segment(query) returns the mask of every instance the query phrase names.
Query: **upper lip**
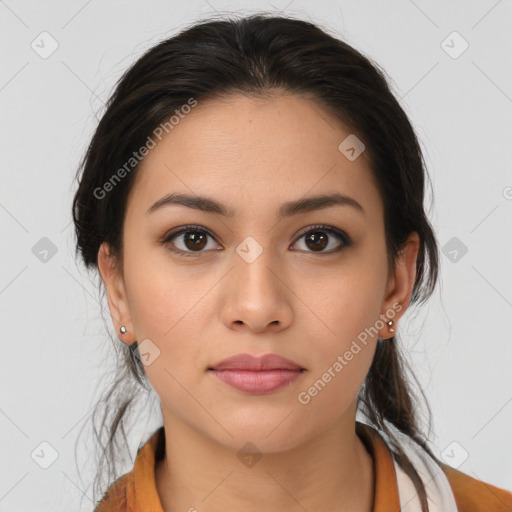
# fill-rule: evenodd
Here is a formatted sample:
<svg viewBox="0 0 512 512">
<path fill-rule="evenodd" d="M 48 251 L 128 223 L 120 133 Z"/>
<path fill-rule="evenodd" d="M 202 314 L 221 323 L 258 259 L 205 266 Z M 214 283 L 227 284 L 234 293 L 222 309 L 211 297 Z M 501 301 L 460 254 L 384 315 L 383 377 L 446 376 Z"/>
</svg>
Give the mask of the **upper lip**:
<svg viewBox="0 0 512 512">
<path fill-rule="evenodd" d="M 208 368 L 208 369 L 219 370 L 227 370 L 231 369 L 259 371 L 284 369 L 287 370 L 305 370 L 302 367 L 290 360 L 275 354 L 266 354 L 260 357 L 253 356 L 250 354 L 243 353 L 245 354 L 238 354 L 228 358 L 215 365 Z"/>
</svg>

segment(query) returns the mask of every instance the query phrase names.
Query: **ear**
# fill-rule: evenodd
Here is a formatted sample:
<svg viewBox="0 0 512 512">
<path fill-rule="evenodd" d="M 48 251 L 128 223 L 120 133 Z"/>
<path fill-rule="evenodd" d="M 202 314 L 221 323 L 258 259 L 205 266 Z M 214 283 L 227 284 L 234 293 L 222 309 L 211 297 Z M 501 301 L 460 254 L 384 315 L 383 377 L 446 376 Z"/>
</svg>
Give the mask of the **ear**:
<svg viewBox="0 0 512 512">
<path fill-rule="evenodd" d="M 396 334 L 398 320 L 405 312 L 409 304 L 416 275 L 416 263 L 420 245 L 420 240 L 417 232 L 412 232 L 399 252 L 397 258 L 395 271 L 393 275 L 389 278 L 385 301 L 383 305 L 385 309 L 381 316 L 384 321 L 393 320 L 393 326 L 394 332 L 390 332 L 390 326 L 386 325 L 379 333 L 379 337 L 383 339 L 387 339 Z"/>
<path fill-rule="evenodd" d="M 132 326 L 129 306 L 125 286 L 123 273 L 119 266 L 118 262 L 111 253 L 109 245 L 104 241 L 100 247 L 98 253 L 98 268 L 105 287 L 108 299 L 108 303 L 112 321 L 118 337 L 123 342 L 129 344 L 135 341 L 134 331 Z M 120 330 L 121 325 L 126 327 L 126 333 L 122 334 Z"/>
</svg>

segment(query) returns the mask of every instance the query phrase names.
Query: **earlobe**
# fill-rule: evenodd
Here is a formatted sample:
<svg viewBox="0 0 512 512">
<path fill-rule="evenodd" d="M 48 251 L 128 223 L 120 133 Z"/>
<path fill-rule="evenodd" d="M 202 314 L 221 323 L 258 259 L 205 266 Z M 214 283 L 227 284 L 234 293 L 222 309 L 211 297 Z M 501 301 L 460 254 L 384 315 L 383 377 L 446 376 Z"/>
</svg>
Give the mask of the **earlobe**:
<svg viewBox="0 0 512 512">
<path fill-rule="evenodd" d="M 133 342 L 133 330 L 131 325 L 130 312 L 125 288 L 123 275 L 107 243 L 103 242 L 100 247 L 98 253 L 98 268 L 101 277 L 104 284 L 113 325 L 117 335 L 122 342 L 129 344 Z"/>
</svg>

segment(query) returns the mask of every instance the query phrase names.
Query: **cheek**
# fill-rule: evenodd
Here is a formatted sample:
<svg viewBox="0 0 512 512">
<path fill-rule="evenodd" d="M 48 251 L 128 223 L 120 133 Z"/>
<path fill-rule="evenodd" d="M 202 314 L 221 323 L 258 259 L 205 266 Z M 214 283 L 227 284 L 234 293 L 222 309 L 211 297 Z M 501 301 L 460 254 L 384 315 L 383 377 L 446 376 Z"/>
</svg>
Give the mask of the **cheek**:
<svg viewBox="0 0 512 512">
<path fill-rule="evenodd" d="M 333 342 L 333 337 L 317 339 L 317 346 L 311 359 L 314 360 L 307 378 L 298 393 L 297 400 L 310 418 L 323 418 L 321 423 L 328 424 L 339 418 L 353 402 L 365 380 L 372 362 L 377 340 L 365 335 L 357 337 L 361 333 L 358 320 L 352 320 L 339 325 L 337 339 Z"/>
<path fill-rule="evenodd" d="M 148 339 L 151 343 L 145 342 L 159 356 L 150 364 L 145 366 L 146 374 L 157 393 L 169 393 L 185 401 L 188 395 L 181 396 L 182 390 L 178 383 L 192 385 L 192 379 L 199 380 L 203 374 L 207 362 L 201 348 L 205 338 L 205 324 L 209 322 L 212 314 L 211 295 L 207 293 L 215 284 L 214 279 L 195 279 L 190 268 L 186 271 L 171 263 L 157 251 L 145 251 L 141 249 L 137 251 L 132 249 L 125 261 L 125 279 L 130 305 L 131 318 L 138 343 Z"/>
<path fill-rule="evenodd" d="M 341 270 L 335 271 L 330 275 L 317 276 L 310 281 L 309 290 L 318 290 L 313 293 L 308 293 L 306 303 L 310 310 L 308 322 L 312 328 L 313 323 L 317 324 L 317 335 L 323 342 L 325 354 L 347 350 L 354 339 L 371 341 L 377 338 L 373 329 L 381 311 L 382 293 L 382 277 L 378 270 L 367 266 L 362 267 L 348 266 Z"/>
<path fill-rule="evenodd" d="M 171 340 L 176 337 L 176 333 L 183 329 L 186 324 L 188 329 L 196 324 L 192 321 L 201 311 L 201 299 L 204 294 L 207 284 L 200 280 L 196 280 L 191 273 L 179 268 L 163 250 L 147 247 L 142 245 L 129 247 L 127 243 L 125 266 L 125 278 L 130 305 L 131 318 L 138 338 L 149 338 L 161 343 Z"/>
<path fill-rule="evenodd" d="M 301 391 L 305 392 L 304 402 L 309 402 L 313 410 L 319 407 L 331 407 L 331 414 L 337 414 L 354 399 L 367 374 L 372 361 L 378 337 L 378 328 L 375 323 L 379 318 L 381 297 L 378 291 L 380 287 L 378 274 L 367 266 L 361 270 L 351 267 L 350 272 L 339 271 L 328 279 L 316 279 L 317 284 L 322 283 L 321 292 L 308 296 L 308 305 L 311 311 L 307 315 L 307 331 L 311 340 L 311 371 Z"/>
</svg>

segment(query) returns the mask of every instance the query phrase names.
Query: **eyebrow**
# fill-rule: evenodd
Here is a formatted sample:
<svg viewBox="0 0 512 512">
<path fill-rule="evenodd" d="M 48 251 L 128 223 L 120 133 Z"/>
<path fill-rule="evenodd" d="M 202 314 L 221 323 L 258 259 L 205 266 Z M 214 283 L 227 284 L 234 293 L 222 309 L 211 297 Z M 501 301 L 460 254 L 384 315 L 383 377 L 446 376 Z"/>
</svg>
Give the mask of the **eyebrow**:
<svg viewBox="0 0 512 512">
<path fill-rule="evenodd" d="M 364 215 L 366 214 L 360 203 L 351 197 L 338 193 L 333 193 L 307 197 L 285 203 L 279 208 L 278 213 L 280 218 L 306 213 L 334 206 L 350 206 Z M 182 193 L 171 193 L 164 196 L 158 200 L 147 210 L 146 214 L 150 214 L 164 207 L 172 205 L 180 205 L 199 210 L 204 212 L 218 214 L 230 218 L 235 217 L 235 211 L 220 203 L 210 198 L 202 196 L 190 195 Z"/>
</svg>

